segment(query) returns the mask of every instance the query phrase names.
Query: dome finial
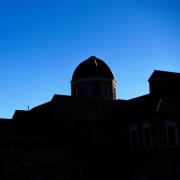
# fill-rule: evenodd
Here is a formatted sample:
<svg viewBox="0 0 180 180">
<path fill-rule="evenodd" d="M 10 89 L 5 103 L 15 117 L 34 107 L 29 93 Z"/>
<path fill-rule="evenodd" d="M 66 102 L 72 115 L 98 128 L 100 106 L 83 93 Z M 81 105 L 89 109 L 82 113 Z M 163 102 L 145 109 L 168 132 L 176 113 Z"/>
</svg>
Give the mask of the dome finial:
<svg viewBox="0 0 180 180">
<path fill-rule="evenodd" d="M 90 56 L 89 59 L 97 59 L 97 57 L 93 55 L 94 56 Z"/>
</svg>

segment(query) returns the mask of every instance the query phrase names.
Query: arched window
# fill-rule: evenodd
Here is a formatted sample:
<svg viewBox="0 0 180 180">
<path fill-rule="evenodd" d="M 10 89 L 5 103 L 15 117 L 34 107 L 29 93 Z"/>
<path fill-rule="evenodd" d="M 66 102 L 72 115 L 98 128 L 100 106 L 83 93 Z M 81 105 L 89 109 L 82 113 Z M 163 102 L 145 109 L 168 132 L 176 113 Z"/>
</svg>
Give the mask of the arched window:
<svg viewBox="0 0 180 180">
<path fill-rule="evenodd" d="M 134 148 L 133 149 L 138 147 L 139 145 L 139 139 L 138 126 L 136 125 L 132 125 L 129 130 L 129 138 L 130 148 Z"/>
<path fill-rule="evenodd" d="M 176 146 L 178 142 L 177 133 L 177 126 L 176 122 L 172 121 L 168 121 L 166 124 L 166 130 L 167 144 L 170 146 Z"/>
</svg>

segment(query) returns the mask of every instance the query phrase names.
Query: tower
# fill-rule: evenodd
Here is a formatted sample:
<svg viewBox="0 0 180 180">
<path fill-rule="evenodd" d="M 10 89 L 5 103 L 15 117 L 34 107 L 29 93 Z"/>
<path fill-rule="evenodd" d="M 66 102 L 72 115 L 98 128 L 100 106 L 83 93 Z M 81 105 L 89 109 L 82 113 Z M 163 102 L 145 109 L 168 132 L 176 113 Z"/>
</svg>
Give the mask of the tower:
<svg viewBox="0 0 180 180">
<path fill-rule="evenodd" d="M 115 100 L 116 98 L 116 82 L 114 78 L 113 74 L 111 70 L 105 62 L 95 57 L 96 56 L 92 56 L 78 65 L 73 74 L 71 82 L 71 96 L 98 98 Z"/>
</svg>

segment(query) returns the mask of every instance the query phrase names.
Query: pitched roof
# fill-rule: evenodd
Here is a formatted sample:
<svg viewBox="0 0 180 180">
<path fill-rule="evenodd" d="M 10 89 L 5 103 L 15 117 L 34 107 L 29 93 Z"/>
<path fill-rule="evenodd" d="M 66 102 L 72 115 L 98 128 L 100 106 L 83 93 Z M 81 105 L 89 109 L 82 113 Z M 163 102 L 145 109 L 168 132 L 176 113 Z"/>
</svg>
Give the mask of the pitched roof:
<svg viewBox="0 0 180 180">
<path fill-rule="evenodd" d="M 90 98 L 82 98 L 69 96 L 55 95 L 54 96 L 51 102 L 55 105 L 56 103 L 56 107 L 60 109 L 64 108 L 66 112 L 70 114 L 77 120 L 95 120 L 104 118 L 108 114 L 115 108 L 117 107 L 119 103 L 123 103 L 123 101 L 117 100 L 106 100 Z"/>
<path fill-rule="evenodd" d="M 12 119 L 16 119 L 21 117 L 28 111 L 22 110 L 16 110 L 12 118 Z"/>
<path fill-rule="evenodd" d="M 127 110 L 137 112 L 141 114 L 146 113 L 160 112 L 161 113 L 180 113 L 180 96 L 170 96 L 162 97 L 154 96 L 150 94 L 146 94 L 148 95 L 141 96 L 130 100 L 128 102 L 129 105 Z"/>
<path fill-rule="evenodd" d="M 180 96 L 175 96 L 177 97 L 171 96 L 163 98 L 162 97 L 159 101 L 159 106 L 158 110 L 157 108 L 158 112 L 169 113 L 180 113 Z"/>
<path fill-rule="evenodd" d="M 151 94 L 147 94 L 145 95 L 131 99 L 128 102 L 128 104 L 127 111 L 131 111 L 136 112 L 141 114 L 155 111 L 158 100 L 155 96 L 154 98 Z"/>
</svg>

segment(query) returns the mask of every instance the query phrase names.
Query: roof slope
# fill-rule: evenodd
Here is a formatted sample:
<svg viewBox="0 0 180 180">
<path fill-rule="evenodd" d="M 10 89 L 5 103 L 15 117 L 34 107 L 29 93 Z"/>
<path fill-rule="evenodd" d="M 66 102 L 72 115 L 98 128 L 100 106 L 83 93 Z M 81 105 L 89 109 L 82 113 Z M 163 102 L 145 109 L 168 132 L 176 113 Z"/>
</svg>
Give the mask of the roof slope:
<svg viewBox="0 0 180 180">
<path fill-rule="evenodd" d="M 66 112 L 71 114 L 76 120 L 93 120 L 102 119 L 106 116 L 116 108 L 120 102 L 123 103 L 123 101 L 106 100 L 89 98 L 85 98 L 73 97 L 69 96 L 55 95 L 52 100 L 52 104 L 56 104 L 57 108 L 61 109 L 62 108 L 66 109 Z"/>
<path fill-rule="evenodd" d="M 135 111 L 140 114 L 147 113 L 159 112 L 164 113 L 180 113 L 180 96 L 166 96 L 164 97 L 154 96 L 150 94 L 149 94 L 142 96 L 132 99 L 128 101 L 128 105 L 127 110 L 136 112 Z"/>
</svg>

